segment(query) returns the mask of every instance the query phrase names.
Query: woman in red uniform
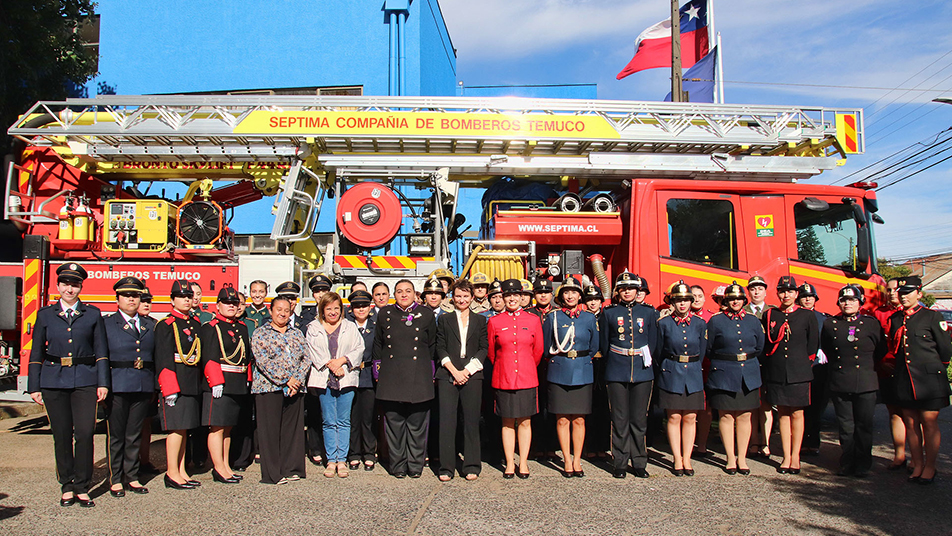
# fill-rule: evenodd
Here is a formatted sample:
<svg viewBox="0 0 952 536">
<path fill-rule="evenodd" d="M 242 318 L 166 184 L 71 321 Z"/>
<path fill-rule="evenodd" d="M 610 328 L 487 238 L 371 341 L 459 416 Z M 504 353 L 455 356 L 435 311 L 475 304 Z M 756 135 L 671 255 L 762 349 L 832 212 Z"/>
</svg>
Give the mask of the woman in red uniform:
<svg viewBox="0 0 952 536">
<path fill-rule="evenodd" d="M 538 317 L 522 310 L 521 299 L 522 286 L 519 280 L 511 279 L 502 283 L 502 290 L 507 310 L 491 318 L 488 323 L 489 351 L 488 357 L 493 364 L 492 386 L 496 389 L 496 411 L 502 420 L 502 439 L 506 465 L 503 477 L 509 480 L 515 476 L 514 456 L 517 428 L 518 432 L 520 463 L 518 475 L 524 479 L 529 477 L 528 465 L 531 437 L 530 417 L 538 412 L 537 389 L 539 384 L 537 370 L 543 351 L 543 336 L 541 323 Z"/>
</svg>

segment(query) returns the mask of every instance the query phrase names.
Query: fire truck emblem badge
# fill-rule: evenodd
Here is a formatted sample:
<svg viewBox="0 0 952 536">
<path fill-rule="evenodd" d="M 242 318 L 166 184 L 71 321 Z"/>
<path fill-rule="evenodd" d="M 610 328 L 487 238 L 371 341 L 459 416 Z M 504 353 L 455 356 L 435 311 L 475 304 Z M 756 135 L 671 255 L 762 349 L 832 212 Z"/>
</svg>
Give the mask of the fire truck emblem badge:
<svg viewBox="0 0 952 536">
<path fill-rule="evenodd" d="M 78 267 L 77 266 L 75 263 L 71 263 L 69 266 L 69 269 L 72 270 L 77 270 Z"/>
</svg>

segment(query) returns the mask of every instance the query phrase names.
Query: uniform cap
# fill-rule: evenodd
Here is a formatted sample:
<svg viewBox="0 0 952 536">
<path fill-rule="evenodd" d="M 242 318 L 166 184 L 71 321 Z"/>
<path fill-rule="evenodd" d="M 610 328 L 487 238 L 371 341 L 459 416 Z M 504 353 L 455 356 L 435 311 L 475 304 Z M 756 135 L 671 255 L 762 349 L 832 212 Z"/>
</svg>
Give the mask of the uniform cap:
<svg viewBox="0 0 952 536">
<path fill-rule="evenodd" d="M 358 307 L 367 306 L 371 305 L 372 301 L 372 297 L 370 293 L 366 291 L 361 290 L 357 290 L 350 293 L 348 297 L 349 302 L 352 307 Z"/>
<path fill-rule="evenodd" d="M 897 279 L 897 281 L 899 294 L 905 294 L 921 290 L 922 288 L 922 282 L 920 276 L 908 276 Z"/>
<path fill-rule="evenodd" d="M 665 296 L 665 302 L 670 304 L 676 301 L 684 299 L 689 299 L 693 302 L 694 301 L 693 294 L 689 285 L 685 284 L 684 280 L 681 280 L 673 284 L 672 284 Z"/>
<path fill-rule="evenodd" d="M 300 295 L 301 287 L 296 283 L 292 281 L 287 281 L 278 285 L 275 290 L 276 295 L 286 295 L 290 294 L 295 296 L 295 298 Z"/>
<path fill-rule="evenodd" d="M 445 297 L 445 292 L 444 292 L 442 284 L 438 278 L 432 277 L 425 282 L 421 295 L 424 296 L 429 293 L 436 293 L 441 295 Z"/>
<path fill-rule="evenodd" d="M 148 288 L 144 288 L 142 292 L 140 294 L 140 302 L 143 302 L 150 303 L 153 301 L 153 297 L 149 289 Z"/>
<path fill-rule="evenodd" d="M 847 285 L 838 290 L 838 300 L 849 299 L 857 299 L 861 304 L 865 303 L 864 294 L 861 288 L 855 285 Z"/>
<path fill-rule="evenodd" d="M 521 281 L 517 279 L 507 279 L 501 283 L 501 291 L 503 295 L 524 293 L 524 287 Z M 529 281 L 524 281 L 527 283 Z"/>
<path fill-rule="evenodd" d="M 749 288 L 753 286 L 760 285 L 766 288 L 768 287 L 766 280 L 762 277 L 758 275 L 755 275 L 748 279 L 747 287 Z"/>
<path fill-rule="evenodd" d="M 308 285 L 311 291 L 315 292 L 319 290 L 330 290 L 332 285 L 331 284 L 331 280 L 326 276 L 322 274 L 319 274 L 314 276 L 308 281 Z"/>
<path fill-rule="evenodd" d="M 723 287 L 723 300 L 743 299 L 746 305 L 748 299 L 743 287 L 735 281 L 730 285 Z M 717 288 L 720 290 L 721 286 Z"/>
<path fill-rule="evenodd" d="M 451 283 L 455 282 L 455 277 L 451 271 L 445 268 L 438 268 L 431 273 L 427 278 L 447 279 Z"/>
<path fill-rule="evenodd" d="M 558 289 L 557 298 L 561 300 L 563 293 L 567 290 L 574 290 L 582 294 L 582 288 L 579 281 L 573 277 L 569 277 L 562 283 Z"/>
<path fill-rule="evenodd" d="M 592 285 L 586 286 L 583 291 L 583 300 L 586 301 L 592 300 L 594 299 L 603 300 L 603 296 L 598 288 Z"/>
<path fill-rule="evenodd" d="M 172 283 L 170 294 L 171 297 L 183 297 L 192 298 L 194 294 L 189 282 L 189 281 L 183 279 L 181 280 L 177 280 Z"/>
<path fill-rule="evenodd" d="M 67 263 L 58 267 L 56 271 L 58 282 L 65 282 L 82 283 L 88 276 L 86 270 L 80 265 L 76 263 Z"/>
<path fill-rule="evenodd" d="M 818 300 L 818 296 L 816 290 L 814 286 L 808 283 L 804 283 L 798 287 L 798 298 L 808 297 L 812 297 Z"/>
<path fill-rule="evenodd" d="M 533 295 L 533 285 L 529 280 L 525 279 L 519 279 L 521 287 L 521 292 L 526 294 Z"/>
<path fill-rule="evenodd" d="M 218 294 L 217 301 L 223 303 L 233 304 L 237 304 L 241 302 L 241 299 L 236 289 L 230 286 L 226 286 L 221 288 Z"/>
<path fill-rule="evenodd" d="M 547 279 L 541 278 L 537 279 L 533 285 L 533 293 L 549 293 L 553 292 L 553 286 L 552 281 Z"/>
<path fill-rule="evenodd" d="M 141 294 L 145 287 L 144 283 L 140 279 L 130 276 L 119 279 L 114 285 L 113 288 L 117 294 L 122 292 L 133 293 L 137 293 Z"/>
<path fill-rule="evenodd" d="M 489 279 L 487 275 L 481 272 L 475 272 L 471 277 L 471 282 L 474 286 L 477 285 L 489 285 L 490 283 Z"/>
<path fill-rule="evenodd" d="M 487 296 L 491 296 L 498 293 L 502 293 L 502 288 L 501 283 L 498 279 L 494 279 L 490 286 Z"/>
<path fill-rule="evenodd" d="M 798 286 L 796 281 L 793 276 L 783 276 L 779 278 L 776 289 L 779 291 L 794 290 L 798 290 Z"/>
</svg>

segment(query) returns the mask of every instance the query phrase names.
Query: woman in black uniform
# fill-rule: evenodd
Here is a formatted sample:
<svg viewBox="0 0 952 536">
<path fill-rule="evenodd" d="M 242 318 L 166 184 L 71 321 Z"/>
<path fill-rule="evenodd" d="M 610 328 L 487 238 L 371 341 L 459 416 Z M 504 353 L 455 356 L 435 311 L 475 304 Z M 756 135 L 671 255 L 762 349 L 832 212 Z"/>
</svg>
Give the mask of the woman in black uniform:
<svg viewBox="0 0 952 536">
<path fill-rule="evenodd" d="M 758 355 L 762 352 L 764 344 L 764 331 L 756 315 L 743 311 L 748 300 L 743 287 L 735 282 L 726 288 L 722 303 L 728 306 L 726 310 L 711 317 L 707 325 L 708 353 L 711 360 L 711 369 L 707 382 L 711 406 L 720 413 L 719 430 L 727 457 L 725 471 L 729 474 L 751 474 L 746 460 L 752 427 L 752 413 L 760 407 L 760 388 L 762 384 Z"/>
<path fill-rule="evenodd" d="M 777 471 L 782 474 L 800 474 L 800 453 L 804 431 L 804 408 L 810 405 L 810 387 L 813 376 L 812 368 L 819 346 L 819 330 L 817 318 L 813 311 L 801 308 L 795 304 L 798 294 L 797 284 L 793 276 L 782 276 L 778 282 L 777 289 L 780 307 L 764 310 L 762 322 L 767 338 L 764 356 L 764 367 L 766 374 L 768 403 L 777 406 L 779 417 L 779 427 L 784 454 L 782 462 Z"/>
</svg>

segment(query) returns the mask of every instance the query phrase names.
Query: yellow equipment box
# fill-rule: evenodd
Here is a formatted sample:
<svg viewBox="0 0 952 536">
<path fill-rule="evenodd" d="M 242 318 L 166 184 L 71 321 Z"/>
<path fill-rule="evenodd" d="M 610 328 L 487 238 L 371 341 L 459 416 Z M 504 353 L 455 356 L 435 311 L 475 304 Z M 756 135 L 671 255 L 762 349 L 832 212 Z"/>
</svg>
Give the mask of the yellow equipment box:
<svg viewBox="0 0 952 536">
<path fill-rule="evenodd" d="M 130 250 L 155 251 L 164 249 L 174 237 L 173 233 L 177 216 L 177 208 L 166 201 L 147 199 L 145 200 L 110 200 L 105 203 L 105 228 L 103 234 L 103 248 L 110 251 Z"/>
</svg>

